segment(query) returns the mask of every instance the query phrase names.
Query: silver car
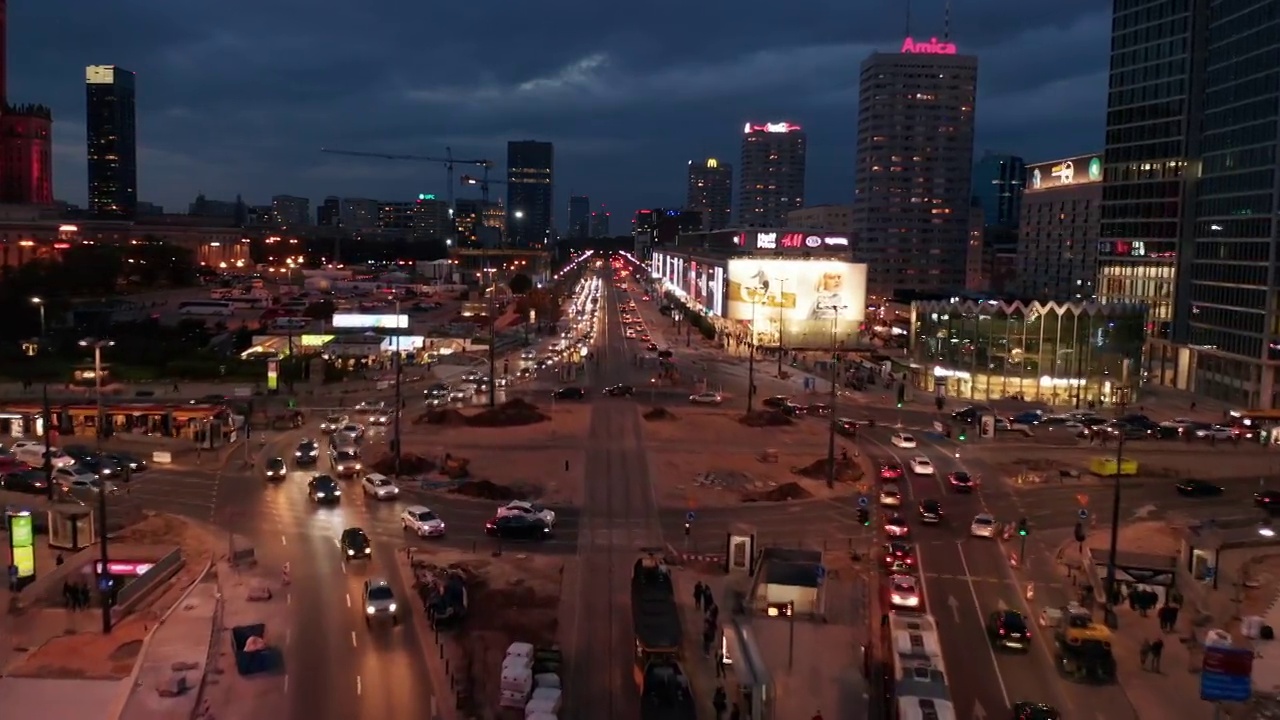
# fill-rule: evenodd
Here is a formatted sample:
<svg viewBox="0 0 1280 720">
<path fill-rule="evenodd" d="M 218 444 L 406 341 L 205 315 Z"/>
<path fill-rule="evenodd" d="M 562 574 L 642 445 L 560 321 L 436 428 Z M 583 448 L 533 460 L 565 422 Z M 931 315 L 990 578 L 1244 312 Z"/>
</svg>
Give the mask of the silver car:
<svg viewBox="0 0 1280 720">
<path fill-rule="evenodd" d="M 363 600 L 366 624 L 372 624 L 375 618 L 390 618 L 393 624 L 398 624 L 397 604 L 394 592 L 389 584 L 385 579 L 378 578 L 368 580 L 364 582 Z"/>
</svg>

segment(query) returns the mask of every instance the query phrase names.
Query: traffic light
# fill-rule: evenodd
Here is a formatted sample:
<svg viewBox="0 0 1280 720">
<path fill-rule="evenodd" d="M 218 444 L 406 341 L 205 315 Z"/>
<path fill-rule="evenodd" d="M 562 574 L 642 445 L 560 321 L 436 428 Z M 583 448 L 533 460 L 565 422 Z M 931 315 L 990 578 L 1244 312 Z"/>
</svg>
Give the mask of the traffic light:
<svg viewBox="0 0 1280 720">
<path fill-rule="evenodd" d="M 1019 520 L 1017 531 L 1020 536 L 1025 537 L 1029 534 L 1028 521 L 1025 517 Z"/>
<path fill-rule="evenodd" d="M 958 434 L 958 440 L 962 441 L 966 440 L 967 435 L 967 431 L 964 425 L 960 427 Z"/>
<path fill-rule="evenodd" d="M 857 511 L 857 515 L 858 521 L 865 526 L 870 526 L 870 518 L 869 511 L 865 508 L 859 508 Z"/>
</svg>

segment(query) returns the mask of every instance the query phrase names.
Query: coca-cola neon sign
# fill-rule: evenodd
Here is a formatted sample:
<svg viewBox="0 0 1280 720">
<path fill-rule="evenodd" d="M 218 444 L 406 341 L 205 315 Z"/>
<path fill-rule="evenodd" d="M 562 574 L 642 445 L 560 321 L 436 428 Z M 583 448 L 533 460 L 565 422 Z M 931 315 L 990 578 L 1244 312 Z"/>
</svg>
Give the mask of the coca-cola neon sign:
<svg viewBox="0 0 1280 720">
<path fill-rule="evenodd" d="M 780 133 L 787 133 L 801 130 L 801 126 L 787 122 L 780 122 L 776 123 L 768 123 L 761 125 L 754 125 L 748 122 L 744 126 L 744 134 L 749 134 L 753 132 Z"/>
<path fill-rule="evenodd" d="M 901 53 L 910 54 L 929 54 L 952 55 L 957 54 L 957 48 L 955 44 L 947 42 L 939 42 L 937 37 L 930 38 L 928 42 L 922 41 L 917 42 L 913 38 L 909 37 L 904 40 L 901 49 Z"/>
</svg>

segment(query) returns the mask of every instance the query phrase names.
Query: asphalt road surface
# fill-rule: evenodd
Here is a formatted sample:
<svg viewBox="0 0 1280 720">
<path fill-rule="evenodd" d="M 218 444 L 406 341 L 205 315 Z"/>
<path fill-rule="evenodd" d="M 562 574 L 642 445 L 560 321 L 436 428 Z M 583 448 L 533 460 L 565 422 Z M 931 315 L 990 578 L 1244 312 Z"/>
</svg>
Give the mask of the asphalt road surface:
<svg viewBox="0 0 1280 720">
<path fill-rule="evenodd" d="M 639 548 L 662 546 L 662 535 L 635 405 L 628 400 L 598 401 L 593 408 L 586 465 L 586 484 L 578 540 L 578 565 L 572 627 L 563 629 L 570 652 L 564 717 L 585 720 L 606 717 L 633 720 L 639 717 L 638 693 L 633 678 L 634 637 L 631 618 L 630 575 Z M 599 274 L 602 287 L 601 318 L 595 346 L 600 363 L 592 390 L 615 383 L 640 384 L 618 313 L 620 294 L 607 271 Z"/>
</svg>

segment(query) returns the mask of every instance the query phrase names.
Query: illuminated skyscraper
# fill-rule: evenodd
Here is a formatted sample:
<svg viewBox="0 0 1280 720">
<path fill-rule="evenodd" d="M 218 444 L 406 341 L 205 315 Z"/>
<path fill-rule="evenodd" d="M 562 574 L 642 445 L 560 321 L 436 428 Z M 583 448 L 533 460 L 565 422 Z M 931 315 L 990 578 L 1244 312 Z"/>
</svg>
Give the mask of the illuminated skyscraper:
<svg viewBox="0 0 1280 720">
<path fill-rule="evenodd" d="M 732 185 L 732 165 L 720 162 L 714 158 L 689 162 L 688 169 L 686 209 L 701 212 L 705 230 L 717 230 L 727 228 L 731 223 Z"/>
<path fill-rule="evenodd" d="M 507 226 L 509 242 L 516 247 L 545 247 L 550 238 L 553 221 L 553 184 L 554 150 L 551 142 L 527 141 L 508 141 L 507 174 Z"/>
<path fill-rule="evenodd" d="M 9 204 L 49 205 L 53 204 L 52 187 L 52 116 L 49 107 L 41 105 L 11 105 L 7 96 L 7 0 L 0 0 L 0 203 Z"/>
<path fill-rule="evenodd" d="M 569 220 L 568 237 L 574 239 L 583 239 L 589 236 L 590 228 L 590 199 L 586 196 L 571 196 L 569 200 L 568 216 Z"/>
<path fill-rule="evenodd" d="M 738 223 L 746 227 L 784 227 L 788 212 L 804 206 L 806 157 L 806 136 L 799 126 L 786 122 L 760 124 L 745 123 L 743 131 L 738 207 Z"/>
<path fill-rule="evenodd" d="M 99 217 L 132 219 L 136 213 L 137 197 L 136 110 L 134 73 L 115 66 L 103 65 L 86 67 L 86 129 L 88 172 L 88 199 L 90 212 Z"/>
</svg>

